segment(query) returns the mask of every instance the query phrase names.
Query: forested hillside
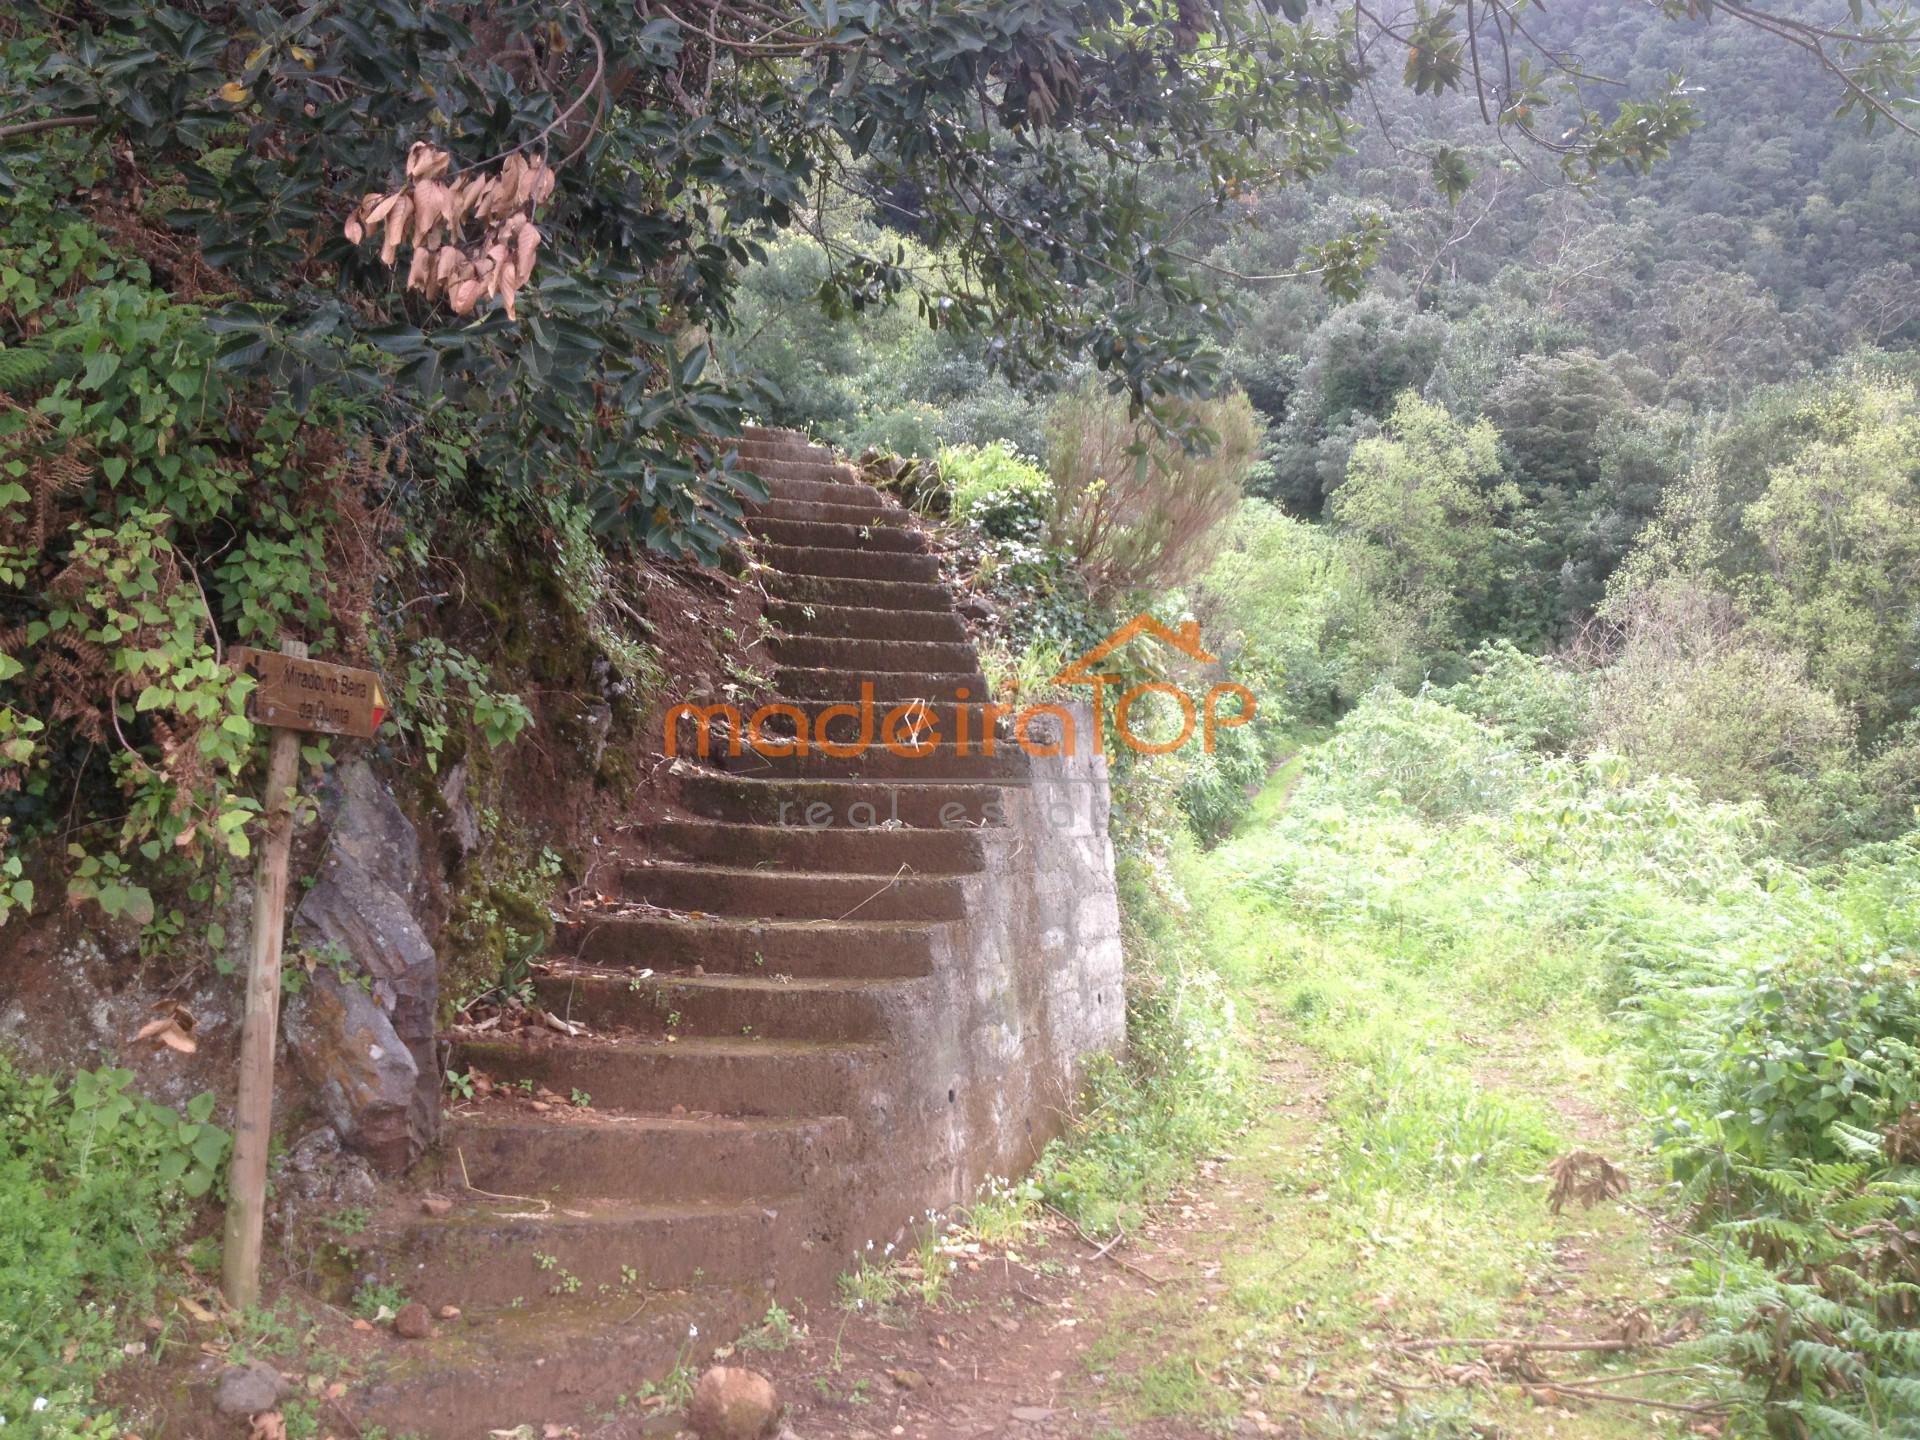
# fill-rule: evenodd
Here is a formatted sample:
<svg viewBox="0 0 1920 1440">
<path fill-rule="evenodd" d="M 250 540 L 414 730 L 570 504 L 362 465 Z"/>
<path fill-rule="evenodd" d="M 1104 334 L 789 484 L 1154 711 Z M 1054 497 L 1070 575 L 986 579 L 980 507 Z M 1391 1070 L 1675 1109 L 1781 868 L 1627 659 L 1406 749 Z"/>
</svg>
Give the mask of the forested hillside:
<svg viewBox="0 0 1920 1440">
<path fill-rule="evenodd" d="M 1157 979 L 1136 1000 L 1137 1087 L 1105 1095 L 1099 1134 L 1056 1155 L 1045 1193 L 1083 1217 L 1137 1216 L 1176 1155 L 1204 1153 L 1251 1107 L 1231 1038 L 1254 1009 L 1330 1067 L 1332 1094 L 1306 1175 L 1244 1158 L 1237 1168 L 1303 1200 L 1278 1201 L 1309 1241 L 1283 1265 L 1257 1243 L 1233 1248 L 1233 1300 L 1195 1322 L 1176 1304 L 1144 1307 L 1133 1403 L 1153 1414 L 1303 1416 L 1308 1433 L 1346 1434 L 1247 1357 L 1290 1354 L 1306 1329 L 1332 1358 L 1377 1322 L 1369 1285 L 1454 1334 L 1500 1329 L 1514 1247 L 1538 1241 L 1527 1177 L 1570 1144 L 1563 1107 L 1612 1109 L 1592 1076 L 1614 1077 L 1636 1161 L 1669 1183 L 1659 1205 L 1702 1240 L 1677 1291 L 1653 1295 L 1651 1271 L 1618 1276 L 1701 1368 L 1645 1401 L 1742 1435 L 1907 1434 L 1920 1384 L 1911 1327 L 1916 980 L 1920 869 L 1920 335 L 1920 141 L 1885 121 L 1869 130 L 1774 37 L 1715 19 L 1671 23 L 1649 8 L 1587 4 L 1533 15 L 1537 37 L 1576 56 L 1596 95 L 1637 95 L 1678 74 L 1701 123 L 1646 175 L 1607 170 L 1577 185 L 1550 158 L 1487 132 L 1475 96 L 1361 88 L 1351 152 L 1295 186 L 1214 206 L 1176 169 L 1155 172 L 1152 192 L 1227 315 L 1220 360 L 1234 394 L 1194 413 L 1218 442 L 1204 457 L 1138 428 L 1084 366 L 1028 380 L 999 373 L 993 342 L 939 332 L 903 308 L 829 326 L 806 307 L 844 236 L 889 234 L 927 265 L 909 195 L 830 199 L 751 271 L 722 357 L 775 379 L 774 413 L 844 444 L 925 455 L 943 481 L 910 490 L 958 523 L 963 568 L 990 594 L 1003 678 L 1031 692 L 1132 607 L 1196 617 L 1225 674 L 1256 689 L 1262 719 L 1207 754 L 1117 758 L 1117 829 L 1137 963 Z M 1466 1434 L 1467 1416 L 1535 1432 L 1508 1408 L 1422 1408 L 1394 1391 L 1395 1434 Z M 1345 235 L 1374 253 L 1363 290 L 1326 286 L 1324 246 Z M 1488 1079 L 1485 1047 L 1543 1075 L 1538 1087 Z M 1182 1383 L 1184 1365 L 1225 1373 L 1236 1400 Z"/>
</svg>

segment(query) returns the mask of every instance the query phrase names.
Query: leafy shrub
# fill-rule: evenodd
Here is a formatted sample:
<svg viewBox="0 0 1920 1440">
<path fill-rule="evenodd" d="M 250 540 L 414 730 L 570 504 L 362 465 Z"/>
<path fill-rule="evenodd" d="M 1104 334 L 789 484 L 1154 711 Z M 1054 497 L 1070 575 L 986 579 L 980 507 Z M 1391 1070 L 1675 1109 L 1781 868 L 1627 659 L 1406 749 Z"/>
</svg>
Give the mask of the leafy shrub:
<svg viewBox="0 0 1920 1440">
<path fill-rule="evenodd" d="M 131 1307 L 145 1304 L 159 1277 L 161 1257 L 186 1228 L 194 1203 L 209 1194 L 221 1174 L 230 1138 L 209 1122 L 215 1099 L 206 1093 L 190 1102 L 184 1115 L 131 1094 L 132 1072 L 113 1069 L 76 1073 L 69 1085 L 21 1073 L 0 1056 L 0 1293 L 7 1295 L 6 1317 L 0 1320 L 0 1413 L 51 1435 L 117 1434 L 119 1429 L 95 1413 L 94 1385 L 120 1356 L 117 1332 Z"/>
<path fill-rule="evenodd" d="M 1084 386 L 1056 401 L 1048 426 L 1048 459 L 1055 491 L 1051 528 L 1055 540 L 1069 555 L 1097 603 L 1176 587 L 1197 575 L 1210 559 L 1209 538 L 1239 504 L 1249 470 L 1259 453 L 1260 424 L 1244 394 L 1177 406 L 1171 418 L 1200 430 L 1193 450 L 1131 415 L 1125 398 Z"/>
<path fill-rule="evenodd" d="M 1524 766 L 1516 747 L 1506 736 L 1436 699 L 1409 696 L 1382 687 L 1369 694 L 1341 726 L 1332 741 L 1315 753 L 1309 768 L 1320 795 L 1364 803 L 1403 804 L 1431 819 L 1444 819 L 1507 808 L 1518 794 Z"/>
<path fill-rule="evenodd" d="M 1788 795 L 1795 785 L 1847 764 L 1851 754 L 1852 723 L 1844 708 L 1809 680 L 1804 657 L 1753 630 L 1727 595 L 1690 582 L 1670 581 L 1613 597 L 1605 612 L 1616 631 L 1596 655 L 1604 662 L 1595 684 L 1595 738 L 1647 769 L 1658 768 L 1691 778 L 1707 797 L 1722 799 L 1776 799 Z"/>
<path fill-rule="evenodd" d="M 1519 744 L 1540 750 L 1563 751 L 1573 747 L 1586 733 L 1590 724 L 1591 706 L 1588 679 L 1559 663 L 1523 652 L 1503 638 L 1481 644 L 1467 659 L 1473 674 L 1456 685 L 1435 692 L 1435 698 L 1496 727 Z"/>
<path fill-rule="evenodd" d="M 1212 752 L 1191 744 L 1179 752 L 1185 767 L 1179 790 L 1179 806 L 1195 836 L 1205 845 L 1222 841 L 1249 811 L 1253 797 L 1267 777 L 1270 761 L 1264 730 L 1256 723 L 1217 731 Z M 1237 715 L 1240 702 L 1220 708 L 1222 716 Z"/>
<path fill-rule="evenodd" d="M 1326 527 L 1294 519 L 1264 500 L 1247 500 L 1216 534 L 1215 556 L 1194 587 L 1191 606 L 1210 647 L 1221 654 L 1234 678 L 1257 690 L 1263 711 L 1276 722 L 1326 723 L 1379 682 L 1390 677 L 1417 680 L 1419 669 L 1398 614 L 1373 591 L 1372 568 L 1357 542 Z"/>
<path fill-rule="evenodd" d="M 939 452 L 939 467 L 943 479 L 953 490 L 953 516 L 989 539 L 1040 542 L 1045 538 L 1047 521 L 1053 499 L 1053 486 L 1046 473 L 999 441 L 985 446 L 950 446 Z"/>
<path fill-rule="evenodd" d="M 1649 996 L 1642 1012 L 1664 1033 L 1666 1058 L 1655 1073 L 1666 1091 L 1685 1098 L 1685 1109 L 1663 1127 L 1669 1159 L 1683 1176 L 1730 1156 L 1751 1164 L 1849 1158 L 1841 1127 L 1877 1132 L 1891 1124 L 1920 1096 L 1920 968 L 1862 956 L 1822 952 L 1742 966 L 1715 983 L 1679 987 Z"/>
</svg>

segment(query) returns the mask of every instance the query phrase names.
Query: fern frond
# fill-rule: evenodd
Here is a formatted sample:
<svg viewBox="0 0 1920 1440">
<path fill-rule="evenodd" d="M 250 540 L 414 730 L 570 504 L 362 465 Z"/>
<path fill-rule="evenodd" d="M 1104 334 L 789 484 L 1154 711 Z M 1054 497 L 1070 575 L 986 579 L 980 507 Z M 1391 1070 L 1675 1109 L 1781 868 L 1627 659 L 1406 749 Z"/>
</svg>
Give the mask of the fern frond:
<svg viewBox="0 0 1920 1440">
<path fill-rule="evenodd" d="M 74 368 L 72 357 L 60 352 L 34 346 L 0 347 L 0 394 L 19 395 L 47 384 Z"/>
</svg>

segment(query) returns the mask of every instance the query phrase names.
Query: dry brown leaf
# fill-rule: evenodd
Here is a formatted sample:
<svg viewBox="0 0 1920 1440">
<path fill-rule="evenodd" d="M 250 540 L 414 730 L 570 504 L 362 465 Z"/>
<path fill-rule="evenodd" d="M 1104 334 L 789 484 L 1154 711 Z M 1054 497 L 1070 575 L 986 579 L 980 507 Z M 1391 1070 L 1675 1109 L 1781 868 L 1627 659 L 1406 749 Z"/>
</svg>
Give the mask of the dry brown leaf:
<svg viewBox="0 0 1920 1440">
<path fill-rule="evenodd" d="M 1569 1199 L 1578 1199 L 1586 1209 L 1597 1203 L 1624 1195 L 1631 1187 L 1626 1174 L 1597 1152 L 1580 1149 L 1571 1152 L 1548 1165 L 1547 1174 L 1553 1183 L 1548 1197 L 1549 1211 L 1558 1216 Z"/>
<path fill-rule="evenodd" d="M 278 1411 L 270 1410 L 256 1414 L 252 1419 L 252 1425 L 249 1435 L 249 1440 L 287 1440 L 287 1432 L 284 1419 Z"/>
<path fill-rule="evenodd" d="M 414 203 L 413 242 L 416 246 L 426 243 L 436 229 L 449 221 L 453 207 L 452 196 L 448 187 L 437 180 L 418 181 L 413 190 Z"/>
<path fill-rule="evenodd" d="M 424 141 L 416 141 L 410 148 L 406 169 L 407 179 L 416 181 L 436 179 L 446 173 L 452 160 L 449 153 Z"/>
<path fill-rule="evenodd" d="M 413 203 L 410 195 L 402 194 L 395 197 L 391 209 L 386 212 L 386 232 L 381 255 L 382 263 L 392 267 L 397 257 L 398 247 L 405 237 L 413 209 Z"/>
<path fill-rule="evenodd" d="M 135 1035 L 135 1041 L 153 1039 L 181 1053 L 195 1053 L 198 1043 L 193 1038 L 197 1023 L 192 1013 L 184 1006 L 172 1001 L 161 1001 L 153 1007 L 161 1015 L 143 1026 Z"/>
<path fill-rule="evenodd" d="M 212 1311 L 201 1305 L 189 1296 L 180 1296 L 178 1302 L 179 1306 L 187 1312 L 191 1318 L 202 1323 L 216 1323 L 219 1317 Z"/>
</svg>

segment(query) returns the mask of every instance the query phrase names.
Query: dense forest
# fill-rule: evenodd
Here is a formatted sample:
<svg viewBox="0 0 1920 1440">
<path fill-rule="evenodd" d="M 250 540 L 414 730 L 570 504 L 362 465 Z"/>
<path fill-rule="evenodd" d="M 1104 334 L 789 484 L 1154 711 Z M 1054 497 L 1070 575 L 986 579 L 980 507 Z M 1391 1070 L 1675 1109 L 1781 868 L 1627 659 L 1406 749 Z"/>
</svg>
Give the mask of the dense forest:
<svg viewBox="0 0 1920 1440">
<path fill-rule="evenodd" d="M 1099 1069 L 1078 1127 L 993 1203 L 1117 1237 L 1257 1121 L 1265 1084 L 1251 1056 L 1276 1035 L 1324 1080 L 1326 1132 L 1298 1157 L 1323 1250 L 1182 1364 L 1168 1409 L 1219 1426 L 1280 1372 L 1233 1369 L 1281 1334 L 1350 1349 L 1363 1322 L 1305 1301 L 1364 1284 L 1429 1295 L 1422 1324 L 1487 1325 L 1544 1237 L 1536 1181 L 1585 1134 L 1536 1096 L 1493 1094 L 1485 1029 L 1542 1072 L 1575 1071 L 1657 1189 L 1655 1220 L 1690 1266 L 1646 1307 L 1685 1362 L 1661 1369 L 1666 1419 L 1711 1433 L 1848 1438 L 1920 1431 L 1920 140 L 1909 122 L 1919 57 L 1905 9 L 1819 3 L 1355 6 L 945 0 L 923 6 L 369 1 L 310 6 L 47 2 L 0 19 L 0 926 L 102 925 L 157 996 L 232 981 L 227 927 L 258 829 L 262 741 L 222 647 L 295 637 L 384 675 L 393 705 L 381 763 L 490 778 L 556 730 L 550 707 L 590 690 L 628 739 L 679 682 L 663 633 L 695 625 L 727 695 L 765 689 L 741 635 L 688 600 L 756 567 L 743 517 L 767 492 L 732 447 L 749 419 L 835 444 L 922 514 L 1001 688 L 1050 697 L 1062 665 L 1136 611 L 1191 621 L 1258 713 L 1207 749 L 1110 757 L 1130 985 L 1128 1062 Z M 34 1076 L 0 1053 L 1 1414 L 59 1435 L 121 1433 L 99 1385 L 146 1346 L 125 1324 L 184 1275 L 227 1146 L 211 1093 L 177 1108 L 137 1097 L 125 1069 Z M 584 866 L 511 816 L 496 783 L 448 932 L 517 982 Z M 1316 1411 L 1306 1434 L 1443 1437 L 1489 1434 L 1472 1406 L 1421 1419 L 1396 1389 L 1360 1419 Z M 1376 1274 L 1409 1251 L 1456 1256 L 1475 1276 Z M 1141 677 L 1191 668 L 1150 645 L 1121 658 Z M 234 1353 L 267 1353 L 275 1322 L 240 1318 Z M 1492 1371 L 1536 1421 L 1560 1403 Z M 324 741 L 301 755 L 313 777 L 340 758 Z"/>
</svg>

